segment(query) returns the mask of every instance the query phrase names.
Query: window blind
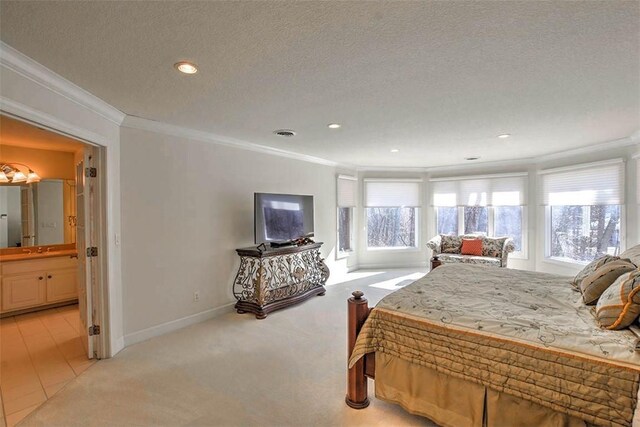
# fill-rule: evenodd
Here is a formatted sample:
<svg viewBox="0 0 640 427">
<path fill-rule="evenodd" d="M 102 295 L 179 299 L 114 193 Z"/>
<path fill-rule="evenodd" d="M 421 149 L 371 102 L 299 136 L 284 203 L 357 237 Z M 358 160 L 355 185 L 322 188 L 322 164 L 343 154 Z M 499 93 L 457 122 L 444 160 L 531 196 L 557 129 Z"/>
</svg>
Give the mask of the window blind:
<svg viewBox="0 0 640 427">
<path fill-rule="evenodd" d="M 416 180 L 395 181 L 377 180 L 365 180 L 365 207 L 420 207 L 420 181 Z"/>
<path fill-rule="evenodd" d="M 624 162 L 621 158 L 609 161 L 592 163 L 569 167 L 544 170 L 539 172 L 542 176 L 543 205 L 574 205 L 581 206 L 604 205 L 619 205 L 624 204 Z"/>
<path fill-rule="evenodd" d="M 339 175 L 337 179 L 337 207 L 356 207 L 357 189 L 357 181 L 355 177 L 348 176 L 344 175 Z"/>
<path fill-rule="evenodd" d="M 468 206 L 520 206 L 526 204 L 527 173 L 522 173 L 516 174 L 494 175 L 476 176 L 432 179 L 432 205 L 441 207 Z"/>
</svg>

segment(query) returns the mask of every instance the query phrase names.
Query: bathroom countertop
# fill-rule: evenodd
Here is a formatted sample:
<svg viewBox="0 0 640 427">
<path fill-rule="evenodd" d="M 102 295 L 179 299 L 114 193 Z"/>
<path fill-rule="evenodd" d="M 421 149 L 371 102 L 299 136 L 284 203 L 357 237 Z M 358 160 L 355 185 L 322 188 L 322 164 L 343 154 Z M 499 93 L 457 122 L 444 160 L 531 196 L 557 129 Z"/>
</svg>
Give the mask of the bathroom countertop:
<svg viewBox="0 0 640 427">
<path fill-rule="evenodd" d="M 37 259 L 58 257 L 69 256 L 77 256 L 77 249 L 68 249 L 66 250 L 61 250 L 41 253 L 33 252 L 29 254 L 27 253 L 10 254 L 0 255 L 0 262 L 16 261 Z"/>
</svg>

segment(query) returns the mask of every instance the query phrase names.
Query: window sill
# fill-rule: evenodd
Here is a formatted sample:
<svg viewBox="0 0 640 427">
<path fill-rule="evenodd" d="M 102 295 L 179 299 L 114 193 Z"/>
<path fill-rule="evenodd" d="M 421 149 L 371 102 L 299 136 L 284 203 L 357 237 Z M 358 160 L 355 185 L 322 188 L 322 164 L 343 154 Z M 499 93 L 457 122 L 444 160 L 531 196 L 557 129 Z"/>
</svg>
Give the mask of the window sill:
<svg viewBox="0 0 640 427">
<path fill-rule="evenodd" d="M 368 247 L 367 246 L 366 251 L 371 252 L 393 252 L 397 253 L 404 252 L 419 252 L 422 250 L 418 247 Z"/>
<path fill-rule="evenodd" d="M 545 257 L 544 262 L 548 263 L 562 266 L 567 267 L 583 267 L 589 263 L 588 261 L 584 261 L 584 262 L 573 260 L 569 258 L 549 257 Z"/>
<path fill-rule="evenodd" d="M 513 252 L 508 254 L 508 259 L 529 260 L 528 254 L 521 252 Z"/>
<path fill-rule="evenodd" d="M 348 251 L 338 251 L 336 254 L 336 260 L 344 259 L 350 257 L 355 252 L 352 250 Z"/>
</svg>

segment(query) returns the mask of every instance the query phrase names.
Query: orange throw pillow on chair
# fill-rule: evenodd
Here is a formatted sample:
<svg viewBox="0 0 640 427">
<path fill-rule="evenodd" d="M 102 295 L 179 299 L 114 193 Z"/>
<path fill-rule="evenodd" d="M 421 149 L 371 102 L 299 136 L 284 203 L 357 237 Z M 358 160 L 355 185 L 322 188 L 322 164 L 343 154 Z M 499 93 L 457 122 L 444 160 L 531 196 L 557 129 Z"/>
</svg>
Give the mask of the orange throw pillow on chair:
<svg viewBox="0 0 640 427">
<path fill-rule="evenodd" d="M 482 239 L 463 239 L 462 244 L 461 250 L 461 254 L 466 255 L 471 255 L 482 256 Z"/>
</svg>

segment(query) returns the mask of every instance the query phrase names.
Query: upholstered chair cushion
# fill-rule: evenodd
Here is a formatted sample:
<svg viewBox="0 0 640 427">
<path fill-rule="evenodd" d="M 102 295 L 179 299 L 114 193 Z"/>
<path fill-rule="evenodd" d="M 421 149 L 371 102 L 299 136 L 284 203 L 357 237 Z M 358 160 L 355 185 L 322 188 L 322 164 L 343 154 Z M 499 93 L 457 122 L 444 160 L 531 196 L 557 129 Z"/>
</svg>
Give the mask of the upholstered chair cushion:
<svg viewBox="0 0 640 427">
<path fill-rule="evenodd" d="M 462 242 L 463 238 L 459 236 L 445 235 L 441 235 L 441 253 L 452 253 L 459 254 L 461 250 Z"/>
<path fill-rule="evenodd" d="M 503 254 L 504 245 L 508 238 L 509 237 L 496 238 L 492 238 L 482 237 L 482 255 L 489 257 L 501 258 Z"/>
<path fill-rule="evenodd" d="M 625 273 L 635 270 L 637 266 L 626 260 L 616 260 L 603 265 L 585 278 L 580 283 L 580 289 L 582 293 L 585 304 L 595 304 L 605 290 L 615 282 L 619 277 Z"/>
</svg>

